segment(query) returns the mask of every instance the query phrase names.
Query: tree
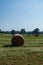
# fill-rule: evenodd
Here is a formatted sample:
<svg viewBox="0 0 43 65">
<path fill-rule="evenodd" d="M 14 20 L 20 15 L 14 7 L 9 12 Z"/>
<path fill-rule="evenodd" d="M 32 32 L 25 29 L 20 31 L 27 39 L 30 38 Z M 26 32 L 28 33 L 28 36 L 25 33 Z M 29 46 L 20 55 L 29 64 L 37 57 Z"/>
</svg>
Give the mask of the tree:
<svg viewBox="0 0 43 65">
<path fill-rule="evenodd" d="M 1 34 L 1 30 L 0 28 L 0 32 Z"/>
<path fill-rule="evenodd" d="M 39 28 L 37 28 L 33 30 L 32 34 L 36 36 L 38 36 L 39 32 Z"/>
<path fill-rule="evenodd" d="M 2 30 L 0 28 L 0 32 L 2 35 Z"/>
<path fill-rule="evenodd" d="M 11 33 L 13 37 L 15 33 L 15 30 L 12 30 Z"/>
<path fill-rule="evenodd" d="M 25 29 L 21 29 L 20 33 L 23 34 L 27 33 L 26 32 Z"/>
</svg>

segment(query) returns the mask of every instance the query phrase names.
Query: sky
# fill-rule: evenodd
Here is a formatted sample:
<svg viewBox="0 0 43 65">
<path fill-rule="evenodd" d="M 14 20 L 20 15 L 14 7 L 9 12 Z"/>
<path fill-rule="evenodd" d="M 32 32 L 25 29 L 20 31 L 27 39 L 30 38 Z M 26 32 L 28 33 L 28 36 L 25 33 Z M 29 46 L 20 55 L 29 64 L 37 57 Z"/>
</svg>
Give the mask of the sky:
<svg viewBox="0 0 43 65">
<path fill-rule="evenodd" d="M 43 0 L 0 0 L 0 29 L 7 31 L 10 30 L 8 31 L 15 29 L 13 30 L 18 30 L 18 31 L 22 29 L 23 28 L 25 28 L 26 31 L 31 31 L 36 28 L 39 28 L 41 32 L 42 30 L 43 32 Z"/>
</svg>

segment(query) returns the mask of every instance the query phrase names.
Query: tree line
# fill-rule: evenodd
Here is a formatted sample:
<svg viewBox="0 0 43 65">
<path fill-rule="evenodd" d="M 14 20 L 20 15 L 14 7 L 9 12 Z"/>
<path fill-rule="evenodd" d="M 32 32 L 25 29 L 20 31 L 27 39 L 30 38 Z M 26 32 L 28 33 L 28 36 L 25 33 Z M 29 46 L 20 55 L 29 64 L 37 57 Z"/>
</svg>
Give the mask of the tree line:
<svg viewBox="0 0 43 65">
<path fill-rule="evenodd" d="M 0 33 L 3 34 L 13 34 L 11 35 L 18 34 L 28 34 L 28 35 L 32 34 L 33 35 L 38 36 L 38 34 L 43 34 L 43 31 L 40 32 L 39 28 L 36 28 L 32 31 L 26 31 L 25 29 L 21 29 L 20 31 L 13 30 L 9 31 L 2 31 L 0 28 Z"/>
</svg>

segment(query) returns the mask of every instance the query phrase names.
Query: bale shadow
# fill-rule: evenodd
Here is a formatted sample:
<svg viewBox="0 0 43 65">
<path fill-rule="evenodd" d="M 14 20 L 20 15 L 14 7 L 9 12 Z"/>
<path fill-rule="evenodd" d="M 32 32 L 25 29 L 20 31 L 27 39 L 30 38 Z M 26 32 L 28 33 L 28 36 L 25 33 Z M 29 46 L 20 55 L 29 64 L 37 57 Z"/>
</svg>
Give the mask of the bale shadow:
<svg viewBox="0 0 43 65">
<path fill-rule="evenodd" d="M 21 47 L 21 46 L 9 45 L 5 45 L 2 47 L 7 47 L 5 48 L 10 47 Z"/>
<path fill-rule="evenodd" d="M 12 45 L 5 45 L 2 47 L 15 47 Z"/>
</svg>

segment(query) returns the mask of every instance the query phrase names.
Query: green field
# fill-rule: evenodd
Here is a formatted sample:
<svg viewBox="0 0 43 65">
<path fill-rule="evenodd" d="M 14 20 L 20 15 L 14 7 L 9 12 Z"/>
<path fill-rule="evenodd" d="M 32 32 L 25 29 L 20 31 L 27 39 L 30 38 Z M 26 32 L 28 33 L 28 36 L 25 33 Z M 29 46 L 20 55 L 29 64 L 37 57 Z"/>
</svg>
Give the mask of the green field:
<svg viewBox="0 0 43 65">
<path fill-rule="evenodd" d="M 31 36 L 26 35 L 22 35 L 24 36 L 24 40 L 25 42 L 23 46 L 21 47 L 11 47 L 11 35 L 7 34 L 8 35 L 4 34 L 0 34 L 0 65 L 43 65 L 43 34 L 41 37 L 41 35 L 37 37 L 30 35 Z"/>
</svg>

